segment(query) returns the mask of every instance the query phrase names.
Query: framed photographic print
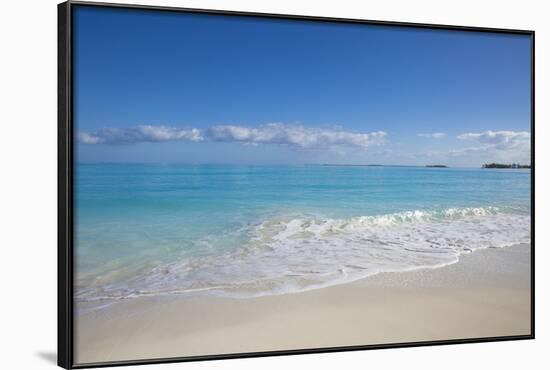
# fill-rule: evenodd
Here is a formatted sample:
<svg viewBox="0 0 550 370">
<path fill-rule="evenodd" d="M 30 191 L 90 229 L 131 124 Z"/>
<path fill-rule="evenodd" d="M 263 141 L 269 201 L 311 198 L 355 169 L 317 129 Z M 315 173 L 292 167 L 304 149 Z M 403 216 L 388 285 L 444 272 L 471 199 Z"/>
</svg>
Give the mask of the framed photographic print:
<svg viewBox="0 0 550 370">
<path fill-rule="evenodd" d="M 59 4 L 59 365 L 67 369 L 105 366 L 534 338 L 534 31 L 528 31 L 143 6 L 72 2 Z"/>
</svg>

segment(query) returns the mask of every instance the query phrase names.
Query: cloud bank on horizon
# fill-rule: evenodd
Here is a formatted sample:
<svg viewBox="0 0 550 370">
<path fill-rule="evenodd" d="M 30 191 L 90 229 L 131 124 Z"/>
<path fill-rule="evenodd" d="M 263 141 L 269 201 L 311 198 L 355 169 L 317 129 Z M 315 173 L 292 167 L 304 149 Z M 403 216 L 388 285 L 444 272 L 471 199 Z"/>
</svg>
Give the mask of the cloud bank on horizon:
<svg viewBox="0 0 550 370">
<path fill-rule="evenodd" d="M 525 145 L 530 143 L 531 136 L 529 132 L 523 131 L 486 131 L 479 133 L 465 133 L 457 136 L 458 139 L 476 141 L 484 144 L 491 145 L 502 148 L 519 147 L 525 146 Z"/>
<path fill-rule="evenodd" d="M 335 129 L 308 128 L 301 125 L 293 125 L 278 123 L 269 123 L 255 128 L 249 128 L 240 126 L 226 125 L 220 125 L 211 127 L 208 131 L 208 137 L 214 141 L 237 142 L 254 145 L 263 144 L 278 144 L 307 149 L 310 148 L 325 148 L 335 146 L 347 146 L 356 147 L 366 151 L 372 145 L 377 145 L 382 144 L 387 134 L 383 131 L 379 131 L 368 133 L 358 133 Z"/>
<path fill-rule="evenodd" d="M 80 143 L 91 145 L 124 145 L 144 143 L 185 142 L 237 143 L 248 146 L 273 145 L 300 150 L 347 148 L 357 149 L 359 153 L 367 153 L 371 146 L 386 145 L 388 135 L 385 131 L 362 132 L 347 131 L 339 127 L 331 128 L 306 127 L 300 124 L 268 123 L 253 127 L 234 125 L 215 125 L 203 130 L 196 128 L 179 128 L 161 125 L 142 125 L 126 128 L 103 128 L 93 132 L 79 132 L 77 138 Z M 417 158 L 424 156 L 430 160 L 444 163 L 459 159 L 477 161 L 482 160 L 489 161 L 530 162 L 530 154 L 531 134 L 526 131 L 495 131 L 490 130 L 479 132 L 467 132 L 452 137 L 443 132 L 425 133 L 418 133 L 416 137 L 439 140 L 445 139 L 446 144 L 453 139 L 456 147 L 444 150 L 416 153 Z M 389 154 L 396 150 L 387 149 Z M 472 143 L 469 147 L 465 143 Z"/>
<path fill-rule="evenodd" d="M 526 131 L 493 131 L 492 130 L 476 133 L 469 132 L 456 136 L 460 140 L 473 142 L 479 144 L 476 146 L 471 146 L 463 148 L 449 150 L 449 154 L 454 157 L 475 156 L 483 156 L 493 158 L 507 162 L 530 162 L 531 140 L 531 134 Z"/>
<path fill-rule="evenodd" d="M 366 133 L 358 133 L 336 129 L 310 128 L 297 124 L 269 123 L 253 128 L 234 125 L 220 125 L 212 126 L 204 132 L 196 128 L 177 128 L 165 126 L 158 126 L 144 125 L 128 128 L 106 128 L 91 132 L 79 132 L 78 137 L 79 142 L 86 144 L 109 144 L 113 145 L 128 144 L 136 144 L 146 142 L 192 141 L 198 142 L 206 139 L 215 142 L 235 142 L 247 145 L 274 144 L 304 149 L 316 149 L 343 146 L 353 147 L 365 150 L 372 145 L 382 145 L 387 134 L 382 131 Z"/>
</svg>

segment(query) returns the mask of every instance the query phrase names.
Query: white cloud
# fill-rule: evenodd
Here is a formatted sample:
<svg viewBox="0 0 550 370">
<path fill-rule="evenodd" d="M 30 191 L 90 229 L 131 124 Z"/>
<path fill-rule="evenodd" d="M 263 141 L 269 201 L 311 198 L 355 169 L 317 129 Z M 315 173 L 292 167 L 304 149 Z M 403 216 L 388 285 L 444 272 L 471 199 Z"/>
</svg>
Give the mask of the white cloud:
<svg viewBox="0 0 550 370">
<path fill-rule="evenodd" d="M 88 144 L 98 144 L 101 142 L 101 138 L 97 135 L 92 133 L 84 132 L 80 132 L 78 135 L 78 140 L 83 143 Z"/>
<path fill-rule="evenodd" d="M 383 143 L 386 133 L 382 131 L 367 133 L 358 133 L 335 129 L 308 128 L 301 125 L 293 125 L 278 123 L 270 123 L 254 128 L 231 125 L 222 125 L 211 127 L 208 132 L 208 136 L 212 141 L 237 142 L 250 145 L 267 144 L 274 144 L 287 145 L 292 147 L 309 149 L 318 148 L 324 148 L 340 146 L 354 147 L 366 150 L 369 146 Z"/>
<path fill-rule="evenodd" d="M 92 132 L 79 132 L 78 139 L 81 143 L 88 144 L 131 144 L 145 142 L 185 141 L 199 141 L 203 140 L 200 130 L 195 128 L 177 128 L 165 126 L 140 125 L 140 126 L 128 128 L 105 128 Z"/>
<path fill-rule="evenodd" d="M 479 144 L 475 146 L 452 150 L 448 151 L 451 156 L 475 156 L 476 158 L 490 160 L 499 160 L 511 162 L 530 162 L 530 155 L 531 133 L 524 131 L 486 131 L 478 133 L 465 133 L 457 136 L 458 139 L 462 140 L 475 142 Z"/>
<path fill-rule="evenodd" d="M 146 142 L 189 141 L 201 141 L 206 139 L 218 142 L 238 142 L 244 145 L 277 144 L 298 148 L 308 149 L 354 147 L 365 151 L 369 146 L 383 143 L 386 133 L 381 131 L 369 133 L 358 133 L 346 131 L 338 127 L 329 129 L 319 128 L 310 128 L 296 124 L 270 123 L 253 128 L 231 125 L 220 125 L 211 127 L 204 138 L 199 128 L 177 128 L 166 126 L 143 125 L 127 128 L 105 128 L 92 132 L 78 132 L 78 138 L 79 142 L 92 145 L 97 144 L 132 144 Z"/>
<path fill-rule="evenodd" d="M 418 136 L 420 137 L 427 138 L 440 139 L 446 137 L 446 134 L 444 133 L 437 132 L 435 133 L 419 133 Z"/>
<path fill-rule="evenodd" d="M 531 136 L 529 132 L 521 131 L 486 131 L 479 133 L 465 133 L 457 136 L 458 139 L 465 140 L 476 141 L 480 143 L 495 147 L 497 149 L 523 148 L 528 150 Z"/>
</svg>

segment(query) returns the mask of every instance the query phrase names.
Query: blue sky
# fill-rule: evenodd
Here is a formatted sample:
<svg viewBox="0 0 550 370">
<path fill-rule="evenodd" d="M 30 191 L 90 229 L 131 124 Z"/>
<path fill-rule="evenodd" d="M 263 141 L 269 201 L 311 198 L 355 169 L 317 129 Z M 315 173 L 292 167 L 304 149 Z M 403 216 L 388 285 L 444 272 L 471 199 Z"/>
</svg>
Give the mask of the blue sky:
<svg viewBox="0 0 550 370">
<path fill-rule="evenodd" d="M 529 162 L 530 118 L 530 40 L 527 36 L 313 22 L 86 7 L 81 6 L 75 11 L 74 88 L 74 118 L 78 137 L 77 160 L 84 162 L 243 163 L 299 163 L 406 164 L 419 165 L 441 163 L 456 166 L 476 166 L 489 161 Z"/>
</svg>

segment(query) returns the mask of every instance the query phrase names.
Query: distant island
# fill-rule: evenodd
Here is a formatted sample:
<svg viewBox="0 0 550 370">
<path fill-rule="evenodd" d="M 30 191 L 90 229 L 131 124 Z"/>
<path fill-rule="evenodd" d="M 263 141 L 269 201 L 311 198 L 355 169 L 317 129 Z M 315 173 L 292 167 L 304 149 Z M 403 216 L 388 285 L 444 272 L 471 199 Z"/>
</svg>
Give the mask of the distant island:
<svg viewBox="0 0 550 370">
<path fill-rule="evenodd" d="M 433 168 L 448 168 L 448 166 L 444 165 L 427 165 L 424 167 Z"/>
<path fill-rule="evenodd" d="M 509 164 L 494 163 L 490 163 L 488 164 L 484 164 L 483 163 L 482 168 L 488 168 L 507 169 L 530 169 L 532 165 L 523 165 L 515 163 Z"/>
</svg>

